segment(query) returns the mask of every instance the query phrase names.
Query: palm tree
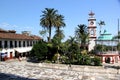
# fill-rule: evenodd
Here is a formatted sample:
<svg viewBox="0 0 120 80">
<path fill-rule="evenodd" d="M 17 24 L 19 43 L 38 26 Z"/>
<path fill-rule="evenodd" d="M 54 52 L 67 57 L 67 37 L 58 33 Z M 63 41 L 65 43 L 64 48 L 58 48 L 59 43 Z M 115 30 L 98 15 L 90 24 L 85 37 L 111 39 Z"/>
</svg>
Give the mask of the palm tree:
<svg viewBox="0 0 120 80">
<path fill-rule="evenodd" d="M 101 34 L 101 29 L 104 24 L 105 26 L 105 22 L 103 21 L 99 21 L 101 22 L 98 22 L 99 27 L 100 25 L 100 30 L 99 34 Z"/>
<path fill-rule="evenodd" d="M 80 50 L 79 44 L 77 43 L 75 37 L 69 36 L 69 38 L 66 42 L 67 50 L 67 54 L 66 54 L 68 57 L 70 63 L 69 66 L 71 66 L 71 62 L 74 62 L 76 58 L 78 53 Z"/>
<path fill-rule="evenodd" d="M 58 11 L 53 8 L 45 8 L 45 10 L 41 12 L 44 14 L 41 15 L 40 24 L 42 27 L 48 29 L 49 33 L 48 41 L 50 42 L 51 40 L 51 28 L 55 26 L 55 23 L 56 19 L 55 19 Z"/>
<path fill-rule="evenodd" d="M 80 25 L 78 25 L 78 27 L 75 32 L 75 34 L 78 40 L 79 38 L 81 45 L 82 46 L 83 46 L 85 50 L 85 46 L 88 42 L 88 35 L 89 35 L 87 31 L 87 26 L 83 24 Z"/>
<path fill-rule="evenodd" d="M 58 30 L 57 28 L 56 33 L 53 38 L 57 38 L 61 43 L 61 40 L 66 36 L 63 34 L 63 30 L 58 29 L 60 30 Z"/>
<path fill-rule="evenodd" d="M 71 44 L 75 44 L 76 43 L 75 38 L 76 37 L 69 36 L 69 38 L 66 42 L 71 45 Z"/>
<path fill-rule="evenodd" d="M 63 33 L 63 30 L 60 30 L 61 27 L 65 27 L 66 25 L 64 22 L 64 16 L 59 14 L 58 14 L 55 19 L 57 20 L 55 20 L 56 22 L 55 23 L 56 33 L 54 37 L 58 37 L 60 40 L 60 41 L 65 37 Z"/>
<path fill-rule="evenodd" d="M 43 39 L 45 36 L 46 36 L 48 31 L 46 30 L 40 30 L 39 32 Z"/>
<path fill-rule="evenodd" d="M 56 18 L 55 22 L 56 20 L 55 25 L 56 29 L 57 28 L 59 34 L 59 32 L 61 27 L 65 27 L 66 25 L 64 22 L 64 16 L 59 14 L 56 16 Z"/>
</svg>

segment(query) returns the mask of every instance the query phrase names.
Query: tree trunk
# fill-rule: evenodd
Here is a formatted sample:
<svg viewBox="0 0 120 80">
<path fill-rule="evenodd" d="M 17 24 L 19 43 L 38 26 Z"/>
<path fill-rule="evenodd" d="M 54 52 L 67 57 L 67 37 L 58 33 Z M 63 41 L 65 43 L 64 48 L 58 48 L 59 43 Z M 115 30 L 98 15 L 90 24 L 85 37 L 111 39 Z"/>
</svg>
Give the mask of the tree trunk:
<svg viewBox="0 0 120 80">
<path fill-rule="evenodd" d="M 48 42 L 51 42 L 51 26 L 49 26 L 49 33 Z"/>
<path fill-rule="evenodd" d="M 60 27 L 58 27 L 58 36 L 60 39 L 60 33 L 59 35 L 60 29 Z"/>
</svg>

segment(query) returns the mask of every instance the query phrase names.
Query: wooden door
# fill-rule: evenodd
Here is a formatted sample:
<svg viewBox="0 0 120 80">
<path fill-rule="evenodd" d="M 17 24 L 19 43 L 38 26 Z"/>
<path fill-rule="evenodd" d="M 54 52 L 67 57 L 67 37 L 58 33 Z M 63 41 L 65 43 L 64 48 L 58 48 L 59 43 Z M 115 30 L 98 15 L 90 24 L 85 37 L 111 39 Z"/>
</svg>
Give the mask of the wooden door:
<svg viewBox="0 0 120 80">
<path fill-rule="evenodd" d="M 14 58 L 13 57 L 12 52 L 10 52 L 10 59 Z"/>
</svg>

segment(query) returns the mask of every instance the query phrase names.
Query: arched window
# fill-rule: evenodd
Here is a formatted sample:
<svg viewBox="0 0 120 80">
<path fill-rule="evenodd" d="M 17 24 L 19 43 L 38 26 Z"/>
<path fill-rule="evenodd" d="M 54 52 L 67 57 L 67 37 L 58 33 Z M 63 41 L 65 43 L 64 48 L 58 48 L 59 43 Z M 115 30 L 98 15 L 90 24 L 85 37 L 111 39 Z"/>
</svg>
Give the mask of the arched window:
<svg viewBox="0 0 120 80">
<path fill-rule="evenodd" d="M 4 42 L 4 47 L 7 48 L 8 47 L 7 43 L 9 42 L 5 41 Z"/>
<path fill-rule="evenodd" d="M 23 47 L 25 47 L 25 41 L 23 41 Z"/>
<path fill-rule="evenodd" d="M 15 47 L 17 47 L 17 41 L 15 41 Z"/>
<path fill-rule="evenodd" d="M 19 41 L 19 47 L 21 47 L 21 41 Z"/>
<path fill-rule="evenodd" d="M 11 40 L 10 43 L 10 48 L 13 48 L 13 44 Z"/>
</svg>

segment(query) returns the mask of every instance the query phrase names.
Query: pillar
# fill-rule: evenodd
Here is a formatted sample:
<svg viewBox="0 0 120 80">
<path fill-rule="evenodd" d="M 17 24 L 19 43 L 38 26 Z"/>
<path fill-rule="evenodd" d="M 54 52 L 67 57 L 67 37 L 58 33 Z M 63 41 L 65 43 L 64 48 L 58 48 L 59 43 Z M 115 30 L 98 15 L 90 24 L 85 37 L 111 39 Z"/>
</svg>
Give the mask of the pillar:
<svg viewBox="0 0 120 80">
<path fill-rule="evenodd" d="M 12 41 L 13 48 L 15 48 L 15 41 Z"/>
<path fill-rule="evenodd" d="M 2 47 L 4 50 L 4 40 L 2 40 Z"/>
<path fill-rule="evenodd" d="M 102 56 L 102 63 L 105 63 L 105 58 L 106 57 Z"/>
<path fill-rule="evenodd" d="M 17 39 L 17 47 L 19 47 L 19 41 Z"/>
<path fill-rule="evenodd" d="M 10 48 L 10 41 L 8 39 L 7 44 L 7 48 Z"/>
<path fill-rule="evenodd" d="M 23 41 L 21 39 L 21 47 L 23 47 Z"/>
<path fill-rule="evenodd" d="M 112 56 L 112 64 L 114 64 L 114 60 L 115 62 L 114 57 L 114 56 Z"/>
</svg>

